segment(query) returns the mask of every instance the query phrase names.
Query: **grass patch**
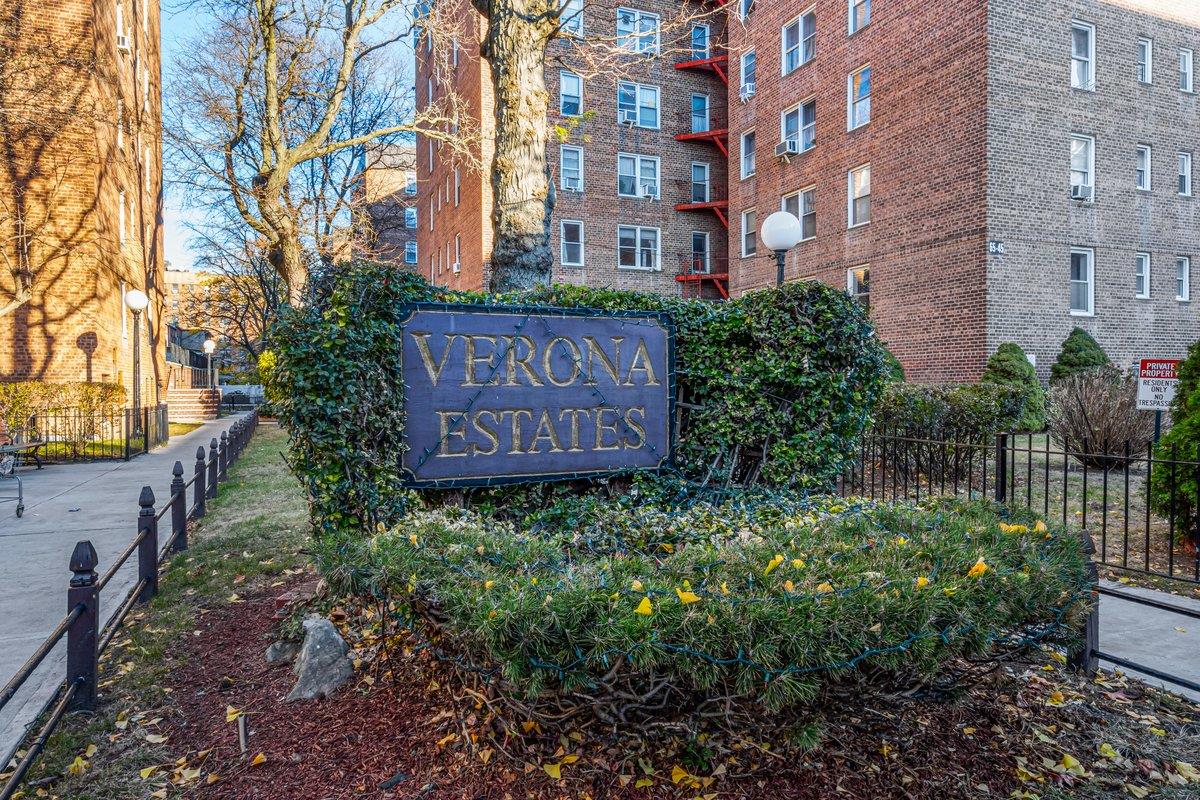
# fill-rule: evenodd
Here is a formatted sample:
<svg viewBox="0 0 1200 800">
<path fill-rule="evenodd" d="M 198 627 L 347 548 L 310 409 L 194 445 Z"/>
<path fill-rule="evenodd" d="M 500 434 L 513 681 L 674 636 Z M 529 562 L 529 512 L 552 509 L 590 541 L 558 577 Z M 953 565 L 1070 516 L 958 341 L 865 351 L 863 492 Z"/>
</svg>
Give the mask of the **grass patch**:
<svg viewBox="0 0 1200 800">
<path fill-rule="evenodd" d="M 169 435 L 173 437 L 185 435 L 201 427 L 202 423 L 192 422 L 169 422 Z"/>
<path fill-rule="evenodd" d="M 287 437 L 277 426 L 262 426 L 238 462 L 229 469 L 229 481 L 221 485 L 217 498 L 209 501 L 207 516 L 194 525 L 189 536 L 190 549 L 170 560 L 160 579 L 160 594 L 144 609 L 133 611 L 101 661 L 101 700 L 93 715 L 69 715 L 47 745 L 45 753 L 26 778 L 27 795 L 58 776 L 66 776 L 50 785 L 45 796 L 89 800 L 144 798 L 158 787 L 140 778 L 139 771 L 154 765 L 173 764 L 176 757 L 158 737 L 159 724 L 172 714 L 173 698 L 165 687 L 169 673 L 178 666 L 177 643 L 189 634 L 205 609 L 237 601 L 236 594 L 269 585 L 305 567 L 306 559 L 300 552 L 308 532 L 307 508 L 299 486 L 279 455 Z"/>
</svg>

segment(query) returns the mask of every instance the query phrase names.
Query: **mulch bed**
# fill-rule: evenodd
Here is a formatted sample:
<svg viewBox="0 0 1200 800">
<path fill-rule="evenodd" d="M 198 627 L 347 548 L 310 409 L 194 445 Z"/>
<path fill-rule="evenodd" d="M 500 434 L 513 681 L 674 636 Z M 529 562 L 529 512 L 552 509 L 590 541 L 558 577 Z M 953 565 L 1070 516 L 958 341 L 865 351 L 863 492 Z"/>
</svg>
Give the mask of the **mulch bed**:
<svg viewBox="0 0 1200 800">
<path fill-rule="evenodd" d="M 805 756 L 779 756 L 747 742 L 721 748 L 721 761 L 672 778 L 672 764 L 680 765 L 679 752 L 646 755 L 643 767 L 612 743 L 560 739 L 552 733 L 542 763 L 522 763 L 488 746 L 493 728 L 476 716 L 450 669 L 419 655 L 396 655 L 389 672 L 375 680 L 368 665 L 332 700 L 283 704 L 295 678 L 287 665 L 266 665 L 263 654 L 272 637 L 275 591 L 204 613 L 170 682 L 176 699 L 170 740 L 173 750 L 217 777 L 191 784 L 187 796 L 225 800 L 317 800 L 349 798 L 641 798 L 659 797 L 744 798 L 871 798 L 1003 798 L 1023 786 L 1018 777 L 1018 757 L 1038 761 L 1029 743 L 1055 729 L 1055 721 L 1078 720 L 1078 709 L 1046 707 L 1050 684 L 1035 670 L 1022 680 L 1002 677 L 957 701 L 905 700 L 847 708 L 822 723 L 822 745 Z M 227 722 L 228 705 L 249 715 L 249 758 L 240 754 L 236 723 Z M 1046 770 L 1046 779 L 1069 786 L 1075 777 Z M 561 763 L 561 780 L 555 780 L 544 768 L 547 762 Z M 1068 745 L 1056 742 L 1042 753 L 1062 753 Z M 560 740 L 568 748 L 549 758 Z M 1099 746 L 1076 740 L 1070 747 Z M 1054 672 L 1060 686 L 1067 676 Z"/>
</svg>

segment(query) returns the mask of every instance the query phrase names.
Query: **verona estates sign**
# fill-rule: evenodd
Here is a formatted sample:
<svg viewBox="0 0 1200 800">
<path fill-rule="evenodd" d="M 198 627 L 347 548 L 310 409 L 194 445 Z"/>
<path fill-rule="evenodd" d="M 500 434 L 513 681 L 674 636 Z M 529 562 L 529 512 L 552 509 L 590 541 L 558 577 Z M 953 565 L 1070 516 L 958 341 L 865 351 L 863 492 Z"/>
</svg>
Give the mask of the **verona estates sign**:
<svg viewBox="0 0 1200 800">
<path fill-rule="evenodd" d="M 606 312 L 539 307 L 491 307 L 463 305 L 415 304 L 402 315 L 402 365 L 406 425 L 401 465 L 405 483 L 413 487 L 456 487 L 594 476 L 629 470 L 660 468 L 671 460 L 674 389 L 673 330 L 665 315 L 646 312 Z"/>
</svg>

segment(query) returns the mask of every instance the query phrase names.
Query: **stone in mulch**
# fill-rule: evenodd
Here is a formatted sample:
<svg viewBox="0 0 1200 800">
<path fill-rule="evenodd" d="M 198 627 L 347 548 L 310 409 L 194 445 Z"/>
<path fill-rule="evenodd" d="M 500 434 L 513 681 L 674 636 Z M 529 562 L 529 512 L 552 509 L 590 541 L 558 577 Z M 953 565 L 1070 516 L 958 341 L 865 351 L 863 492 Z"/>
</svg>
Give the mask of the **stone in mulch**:
<svg viewBox="0 0 1200 800">
<path fill-rule="evenodd" d="M 347 644 L 331 621 L 315 615 L 307 618 L 303 623 L 305 637 L 294 663 L 293 669 L 298 681 L 286 697 L 286 702 L 323 699 L 331 697 L 353 675 L 354 669 Z"/>
</svg>

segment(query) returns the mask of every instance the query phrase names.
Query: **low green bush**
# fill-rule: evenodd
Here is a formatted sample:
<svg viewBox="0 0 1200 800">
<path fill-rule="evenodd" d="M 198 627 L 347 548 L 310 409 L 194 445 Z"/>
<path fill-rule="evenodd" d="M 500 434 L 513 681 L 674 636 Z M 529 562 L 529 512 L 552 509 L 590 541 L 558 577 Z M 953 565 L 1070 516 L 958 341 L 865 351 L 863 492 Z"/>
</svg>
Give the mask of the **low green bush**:
<svg viewBox="0 0 1200 800">
<path fill-rule="evenodd" d="M 9 383 L 0 383 L 0 417 L 9 431 L 23 431 L 30 427 L 31 419 L 40 412 L 79 410 L 84 418 L 110 413 L 125 406 L 127 392 L 123 385 L 115 383 L 93 382 L 76 382 L 56 383 L 41 381 L 24 381 Z"/>
<path fill-rule="evenodd" d="M 1051 369 L 1051 383 L 1057 382 L 1072 375 L 1109 365 L 1110 361 L 1104 351 L 1090 334 L 1079 327 L 1075 327 L 1064 341 L 1059 354 Z"/>
<path fill-rule="evenodd" d="M 1012 431 L 1019 428 L 1029 399 L 1028 389 L 1005 383 L 927 385 L 903 383 L 888 385 L 876 411 L 876 425 L 882 432 L 949 441 L 981 441 L 998 432 Z"/>
<path fill-rule="evenodd" d="M 1001 659 L 1028 646 L 1063 641 L 1088 606 L 1089 586 L 1079 540 L 1021 510 L 1008 520 L 991 504 L 934 501 L 921 508 L 775 494 L 759 497 L 746 492 L 738 503 L 669 508 L 638 497 L 569 499 L 516 523 L 461 508 L 416 512 L 394 529 L 366 539 L 317 542 L 320 569 L 337 590 L 393 601 L 414 631 L 441 657 L 473 670 L 496 671 L 506 691 L 522 698 L 552 697 L 557 704 L 583 703 L 601 716 L 700 708 L 708 701 L 778 709 L 814 701 L 827 689 L 848 684 L 868 692 L 950 678 L 959 659 Z"/>
<path fill-rule="evenodd" d="M 979 382 L 986 384 L 1007 385 L 1022 388 L 1027 394 L 1024 409 L 1015 429 L 1024 432 L 1037 432 L 1043 430 L 1046 424 L 1046 397 L 1035 370 L 1021 347 L 1015 343 L 1007 342 L 999 345 L 996 352 L 988 359 Z"/>
<path fill-rule="evenodd" d="M 1192 344 L 1178 370 L 1179 381 L 1170 411 L 1171 427 L 1162 437 L 1155 449 L 1155 457 L 1162 462 L 1154 467 L 1148 489 L 1150 503 L 1155 512 L 1165 517 L 1174 517 L 1181 540 L 1187 538 L 1200 522 L 1197 518 L 1200 487 L 1197 483 L 1195 469 L 1189 465 L 1172 466 L 1169 462 L 1177 460 L 1192 461 L 1200 459 L 1200 341 Z"/>
</svg>

